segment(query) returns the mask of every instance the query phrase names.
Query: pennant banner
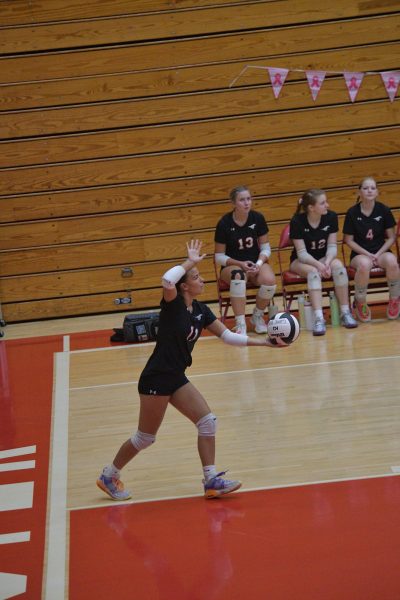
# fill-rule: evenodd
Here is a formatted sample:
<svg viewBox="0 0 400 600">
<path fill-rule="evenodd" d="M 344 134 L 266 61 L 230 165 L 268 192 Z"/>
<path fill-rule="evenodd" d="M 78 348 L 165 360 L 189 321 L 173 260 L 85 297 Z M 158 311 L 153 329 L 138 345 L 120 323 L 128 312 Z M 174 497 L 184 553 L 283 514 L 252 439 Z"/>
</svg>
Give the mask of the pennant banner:
<svg viewBox="0 0 400 600">
<path fill-rule="evenodd" d="M 343 73 L 351 101 L 354 102 L 356 98 L 362 82 L 365 73 L 355 72 L 345 72 Z"/>
<path fill-rule="evenodd" d="M 273 90 L 274 95 L 276 99 L 278 98 L 286 78 L 289 71 L 288 69 L 278 68 L 273 68 L 267 67 Z"/>
<path fill-rule="evenodd" d="M 307 77 L 309 87 L 312 95 L 313 100 L 315 101 L 321 88 L 326 75 L 326 71 L 314 71 L 310 70 L 305 72 Z"/>
<path fill-rule="evenodd" d="M 400 71 L 377 71 L 367 72 L 333 71 L 291 69 L 291 71 L 305 73 L 310 91 L 313 99 L 315 101 L 321 89 L 327 74 L 336 75 L 343 75 L 351 102 L 355 102 L 359 90 L 365 75 L 380 75 L 381 77 L 390 101 L 393 102 L 400 86 Z M 240 79 L 247 69 L 259 69 L 268 71 L 271 84 L 275 98 L 278 99 L 290 69 L 271 67 L 260 65 L 246 65 L 228 86 L 231 87 Z"/>
<path fill-rule="evenodd" d="M 389 71 L 385 72 L 380 72 L 386 90 L 388 95 L 391 102 L 393 102 L 397 92 L 399 86 L 400 78 L 400 71 Z"/>
</svg>

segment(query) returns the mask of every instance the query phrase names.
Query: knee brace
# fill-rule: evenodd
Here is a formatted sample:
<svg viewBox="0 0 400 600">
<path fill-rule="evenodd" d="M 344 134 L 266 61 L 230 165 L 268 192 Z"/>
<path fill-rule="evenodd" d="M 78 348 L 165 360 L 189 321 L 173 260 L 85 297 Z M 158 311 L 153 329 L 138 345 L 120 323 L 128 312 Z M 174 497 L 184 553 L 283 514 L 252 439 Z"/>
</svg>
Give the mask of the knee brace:
<svg viewBox="0 0 400 600">
<path fill-rule="evenodd" d="M 145 433 L 137 430 L 135 434 L 130 438 L 132 445 L 139 451 L 140 451 L 148 447 L 154 443 L 156 439 L 156 436 L 151 434 Z"/>
<path fill-rule="evenodd" d="M 260 287 L 257 295 L 262 299 L 267 300 L 271 300 L 273 297 L 275 293 L 276 289 L 276 285 L 266 285 L 262 284 Z"/>
<path fill-rule="evenodd" d="M 246 285 L 245 274 L 242 269 L 235 269 L 231 271 L 230 294 L 231 297 L 242 298 L 246 298 Z M 237 275 L 239 275 L 240 279 L 236 279 Z"/>
<path fill-rule="evenodd" d="M 318 272 L 313 272 L 313 271 L 308 273 L 307 278 L 308 289 L 311 291 L 314 290 L 321 290 L 321 278 Z"/>
<path fill-rule="evenodd" d="M 198 431 L 198 436 L 211 437 L 215 436 L 217 427 L 217 419 L 214 414 L 210 412 L 199 420 L 196 424 Z"/>
<path fill-rule="evenodd" d="M 347 285 L 348 285 L 348 276 L 345 267 L 340 267 L 332 271 L 332 275 L 334 283 L 335 286 L 339 287 L 343 287 Z"/>
</svg>

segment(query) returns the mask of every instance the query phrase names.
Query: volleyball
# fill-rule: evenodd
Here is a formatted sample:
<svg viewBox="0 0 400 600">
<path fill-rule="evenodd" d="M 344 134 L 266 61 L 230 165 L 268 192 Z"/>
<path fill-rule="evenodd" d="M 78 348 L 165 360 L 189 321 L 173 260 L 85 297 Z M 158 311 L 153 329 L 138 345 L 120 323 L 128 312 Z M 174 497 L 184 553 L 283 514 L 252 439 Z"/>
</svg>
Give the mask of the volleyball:
<svg viewBox="0 0 400 600">
<path fill-rule="evenodd" d="M 272 343 L 276 345 L 289 345 L 295 341 L 298 337 L 300 332 L 300 328 L 298 320 L 290 312 L 282 312 L 276 314 L 273 318 L 269 320 L 267 327 L 268 331 L 268 335 Z"/>
</svg>

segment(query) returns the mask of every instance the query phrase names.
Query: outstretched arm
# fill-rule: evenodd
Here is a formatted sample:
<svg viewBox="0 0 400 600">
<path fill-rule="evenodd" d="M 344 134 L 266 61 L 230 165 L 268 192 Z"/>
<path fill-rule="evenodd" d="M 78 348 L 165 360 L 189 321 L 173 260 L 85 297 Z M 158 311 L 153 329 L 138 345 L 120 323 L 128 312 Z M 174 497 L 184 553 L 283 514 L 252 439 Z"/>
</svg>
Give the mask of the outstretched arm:
<svg viewBox="0 0 400 600">
<path fill-rule="evenodd" d="M 262 338 L 252 338 L 248 336 L 235 333 L 227 329 L 225 325 L 218 320 L 216 320 L 206 328 L 212 333 L 218 337 L 225 343 L 230 345 L 239 346 L 263 346 L 278 347 L 271 343 L 268 337 Z"/>
</svg>

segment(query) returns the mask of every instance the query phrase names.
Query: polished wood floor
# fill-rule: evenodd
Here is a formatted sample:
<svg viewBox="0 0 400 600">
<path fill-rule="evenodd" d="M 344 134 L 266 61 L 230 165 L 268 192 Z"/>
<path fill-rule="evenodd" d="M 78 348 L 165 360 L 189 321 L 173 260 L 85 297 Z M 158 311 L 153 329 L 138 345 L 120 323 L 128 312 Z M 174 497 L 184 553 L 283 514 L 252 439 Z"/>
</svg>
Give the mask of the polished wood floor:
<svg viewBox="0 0 400 600">
<path fill-rule="evenodd" d="M 351 331 L 329 328 L 326 337 L 316 338 L 304 331 L 292 347 L 281 349 L 228 347 L 215 338 L 203 338 L 195 347 L 193 366 L 188 373 L 190 379 L 207 399 L 219 420 L 217 443 L 217 465 L 222 469 L 229 468 L 231 476 L 242 480 L 245 489 L 384 474 L 400 463 L 400 323 L 380 320 Z M 102 466 L 111 461 L 120 444 L 135 431 L 138 411 L 137 379 L 152 348 L 152 344 L 79 351 L 72 351 L 70 361 L 69 481 L 68 506 L 74 507 L 98 504 L 102 500 L 92 483 Z M 201 471 L 196 450 L 196 432 L 192 424 L 170 407 L 154 446 L 139 455 L 124 471 L 124 483 L 132 490 L 136 501 L 201 493 Z"/>
</svg>

